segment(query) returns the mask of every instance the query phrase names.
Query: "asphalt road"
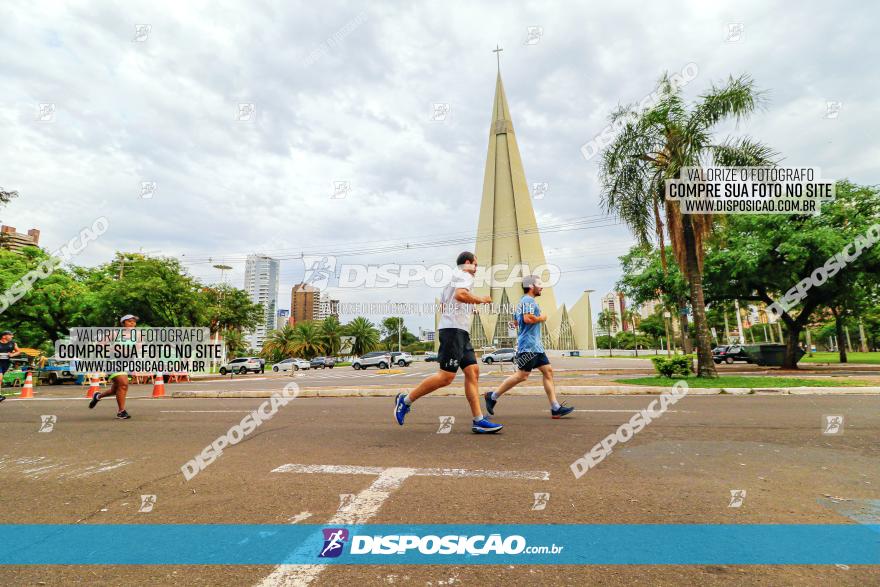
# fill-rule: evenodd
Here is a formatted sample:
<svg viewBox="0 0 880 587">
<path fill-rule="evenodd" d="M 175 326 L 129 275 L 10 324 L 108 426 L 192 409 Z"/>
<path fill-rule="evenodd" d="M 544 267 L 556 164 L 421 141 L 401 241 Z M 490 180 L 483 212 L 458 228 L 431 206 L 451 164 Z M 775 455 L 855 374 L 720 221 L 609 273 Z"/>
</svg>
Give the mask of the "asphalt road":
<svg viewBox="0 0 880 587">
<path fill-rule="evenodd" d="M 645 396 L 568 397 L 579 410 L 568 420 L 551 420 L 543 397 L 509 397 L 501 402 L 496 419 L 507 426 L 498 436 L 478 437 L 469 432 L 467 407 L 460 397 L 427 398 L 417 403 L 404 428 L 393 423 L 390 398 L 298 398 L 189 482 L 179 468 L 264 399 L 132 399 L 130 421 L 116 421 L 111 400 L 90 411 L 82 399 L 9 400 L 0 405 L 0 517 L 3 523 L 227 523 L 246 524 L 326 523 L 336 516 L 346 495 L 357 495 L 369 488 L 376 475 L 328 471 L 327 466 L 444 468 L 509 471 L 509 478 L 410 476 L 378 503 L 369 523 L 574 523 L 854 523 L 836 507 L 838 503 L 857 504 L 878 499 L 880 472 L 880 396 L 688 396 L 579 480 L 574 478 L 568 465 L 651 400 Z M 315 585 L 563 584 L 848 585 L 880 584 L 880 568 L 859 566 L 714 566 L 591 566 L 587 567 L 411 566 L 318 567 L 307 572 Z M 23 567 L 0 567 L 0 584 L 181 585 L 258 585 L 303 584 L 303 569 L 265 566 L 83 566 Z M 843 435 L 822 435 L 822 419 L 825 414 L 844 415 Z M 535 492 L 551 494 L 545 510 L 533 511 Z M 144 493 L 157 496 L 152 512 L 138 512 Z M 728 507 L 734 489 L 748 491 L 740 508 Z M 441 417 L 457 418 L 449 434 L 437 434 Z M 546 471 L 549 479 L 519 478 L 516 472 Z M 39 432 L 45 415 L 56 416 L 52 432 Z M 156 549 L 174 549 L 174 544 L 157 544 Z M 290 472 L 272 472 L 287 464 Z"/>
</svg>

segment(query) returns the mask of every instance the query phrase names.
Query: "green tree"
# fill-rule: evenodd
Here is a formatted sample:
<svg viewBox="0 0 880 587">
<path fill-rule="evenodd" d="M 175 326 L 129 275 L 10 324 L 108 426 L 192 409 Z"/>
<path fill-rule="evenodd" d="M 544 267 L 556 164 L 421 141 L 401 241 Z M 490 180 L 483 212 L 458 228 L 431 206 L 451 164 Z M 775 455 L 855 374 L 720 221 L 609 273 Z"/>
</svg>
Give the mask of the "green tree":
<svg viewBox="0 0 880 587">
<path fill-rule="evenodd" d="M 638 305 L 654 300 L 659 300 L 664 308 L 675 309 L 671 313 L 678 316 L 681 345 L 686 354 L 692 351 L 688 332 L 689 326 L 685 309 L 690 305 L 689 287 L 674 258 L 663 261 L 664 254 L 660 249 L 643 245 L 635 245 L 624 255 L 619 257 L 623 275 L 616 285 L 617 289 Z M 666 247 L 666 257 L 671 255 L 671 247 Z"/>
<path fill-rule="evenodd" d="M 379 340 L 379 333 L 372 322 L 363 317 L 357 317 L 345 326 L 345 335 L 354 337 L 354 342 L 352 346 L 352 354 L 357 355 L 361 355 L 373 350 L 378 346 Z"/>
<path fill-rule="evenodd" d="M 305 359 L 310 359 L 323 354 L 325 350 L 324 338 L 319 323 L 312 321 L 303 321 L 296 323 L 293 327 L 293 343 L 290 348 L 291 354 L 299 356 Z"/>
<path fill-rule="evenodd" d="M 598 326 L 608 334 L 608 341 L 609 357 L 612 356 L 612 343 L 613 341 L 612 330 L 618 327 L 618 317 L 616 313 L 610 310 L 606 309 L 600 312 L 597 320 Z"/>
<path fill-rule="evenodd" d="M 341 338 L 344 334 L 344 328 L 340 323 L 338 317 L 331 315 L 322 320 L 320 327 L 324 346 L 328 355 L 333 356 L 337 355 L 341 347 Z"/>
<path fill-rule="evenodd" d="M 34 247 L 23 247 L 19 253 L 0 249 L 0 291 L 5 292 L 7 305 L 0 314 L 0 322 L 7 328 L 15 332 L 17 341 L 21 347 L 31 346 L 49 351 L 54 341 L 69 334 L 69 327 L 81 321 L 86 308 L 84 304 L 86 288 L 80 280 L 76 268 L 65 268 L 53 263 L 46 265 L 51 259 L 50 255 L 41 249 Z M 55 267 L 45 278 L 40 271 L 40 277 L 29 284 L 25 276 L 38 274 L 32 272 L 39 267 Z"/>
<path fill-rule="evenodd" d="M 796 305 L 781 313 L 780 317 L 786 328 L 786 353 L 783 368 L 797 369 L 797 351 L 802 331 L 813 315 L 825 308 L 840 308 L 862 279 L 867 289 L 875 281 L 880 260 L 880 246 L 865 247 L 858 257 L 848 262 L 832 276 L 825 268 L 830 259 L 854 243 L 864 244 L 868 228 L 880 220 L 880 188 L 873 186 L 859 186 L 846 181 L 837 182 L 835 202 L 823 204 L 820 215 L 731 215 L 710 242 L 705 267 L 705 278 L 710 301 L 738 299 L 763 302 L 770 308 L 790 291 L 797 295 L 797 284 L 803 284 L 804 296 Z M 811 276 L 817 272 L 820 279 L 824 275 L 829 277 L 820 285 L 811 285 Z"/>
<path fill-rule="evenodd" d="M 226 350 L 227 357 L 233 358 L 244 353 L 247 349 L 247 345 L 243 334 L 240 330 L 232 329 L 227 329 L 222 334 Z"/>
<path fill-rule="evenodd" d="M 612 124 L 623 124 L 620 134 L 603 153 L 601 168 L 604 207 L 624 221 L 643 245 L 656 238 L 665 262 L 664 226 L 678 262 L 688 280 L 697 343 L 698 377 L 717 377 L 711 354 L 711 344 L 707 325 L 702 281 L 703 243 L 713 229 L 712 216 L 707 214 L 682 214 L 678 203 L 665 201 L 665 181 L 680 177 L 682 167 L 707 165 L 736 166 L 772 164 L 775 154 L 766 147 L 747 138 L 730 139 L 719 142 L 713 138 L 712 128 L 730 118 L 739 120 L 751 114 L 759 106 L 760 96 L 749 77 L 732 78 L 722 87 L 713 86 L 690 109 L 683 101 L 679 87 L 665 74 L 660 83 L 659 98 L 653 107 L 641 111 L 635 106 L 622 107 L 611 116 Z"/>
<path fill-rule="evenodd" d="M 132 313 L 140 317 L 142 324 L 155 327 L 178 327 L 205 326 L 207 309 L 202 294 L 203 286 L 185 271 L 178 260 L 170 258 L 153 258 L 133 253 L 118 253 L 113 261 L 88 272 L 86 282 L 89 292 L 85 304 L 88 309 L 86 320 L 88 326 L 116 326 L 120 316 L 126 313 Z"/>
<path fill-rule="evenodd" d="M 205 287 L 201 290 L 200 301 L 203 308 L 204 319 L 210 328 L 212 334 L 222 330 L 233 329 L 241 331 L 249 331 L 253 329 L 264 320 L 264 310 L 261 304 L 252 302 L 248 294 L 243 290 L 224 284 L 217 286 Z"/>
<path fill-rule="evenodd" d="M 280 329 L 272 330 L 268 334 L 263 346 L 263 353 L 265 353 L 265 358 L 273 362 L 277 362 L 285 358 L 293 356 L 297 352 L 299 341 L 295 328 L 289 325 L 285 325 Z"/>
<path fill-rule="evenodd" d="M 639 327 L 640 332 L 650 337 L 656 341 L 665 336 L 666 330 L 663 317 L 657 314 L 655 314 L 641 320 Z"/>
</svg>

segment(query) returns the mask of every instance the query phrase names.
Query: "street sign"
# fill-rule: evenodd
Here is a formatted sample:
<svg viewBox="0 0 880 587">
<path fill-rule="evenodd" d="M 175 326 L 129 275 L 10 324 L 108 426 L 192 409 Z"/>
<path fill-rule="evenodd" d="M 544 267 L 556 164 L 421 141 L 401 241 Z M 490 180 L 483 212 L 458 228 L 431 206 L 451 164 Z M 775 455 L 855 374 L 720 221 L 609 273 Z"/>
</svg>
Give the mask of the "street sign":
<svg viewBox="0 0 880 587">
<path fill-rule="evenodd" d="M 352 351 L 353 347 L 356 337 L 352 336 L 340 336 L 341 344 L 339 354 L 344 355 L 352 354 L 353 350 Z"/>
</svg>

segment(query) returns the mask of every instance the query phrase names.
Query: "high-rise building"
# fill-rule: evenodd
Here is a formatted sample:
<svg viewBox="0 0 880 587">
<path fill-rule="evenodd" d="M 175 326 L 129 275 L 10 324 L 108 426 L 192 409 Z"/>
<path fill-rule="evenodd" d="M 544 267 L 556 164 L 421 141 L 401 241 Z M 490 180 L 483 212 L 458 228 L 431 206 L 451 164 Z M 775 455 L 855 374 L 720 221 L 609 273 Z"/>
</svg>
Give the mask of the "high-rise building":
<svg viewBox="0 0 880 587">
<path fill-rule="evenodd" d="M 328 294 L 309 284 L 301 283 L 294 286 L 291 293 L 291 323 L 313 320 L 322 320 L 330 315 L 338 317 L 338 308 L 339 300 L 331 299 Z"/>
<path fill-rule="evenodd" d="M 26 246 L 39 246 L 39 241 L 40 231 L 37 229 L 31 229 L 25 234 L 17 233 L 15 227 L 3 225 L 0 228 L 0 247 L 13 251 L 17 251 Z"/>
<path fill-rule="evenodd" d="M 475 251 L 480 266 L 498 268 L 492 271 L 494 283 L 480 282 L 473 288 L 476 295 L 491 295 L 495 307 L 500 308 L 500 313 L 476 313 L 469 330 L 474 348 L 489 346 L 513 346 L 516 332 L 509 327 L 512 317 L 511 308 L 516 305 L 523 295 L 520 278 L 524 272 L 537 274 L 546 270 L 546 259 L 518 146 L 501 76 L 498 71 L 490 128 Z M 590 349 L 594 347 L 589 292 L 584 292 L 574 306 L 557 305 L 554 288 L 548 285 L 536 300 L 543 314 L 548 317 L 541 330 L 545 348 L 558 350 Z"/>
<path fill-rule="evenodd" d="M 639 305 L 639 313 L 641 318 L 644 319 L 650 318 L 650 317 L 655 315 L 658 309 L 662 307 L 662 303 L 658 300 L 649 300 Z"/>
<path fill-rule="evenodd" d="M 625 296 L 619 292 L 610 292 L 601 298 L 601 309 L 613 312 L 617 316 L 616 323 L 610 327 L 612 337 L 622 331 L 628 331 L 632 328 L 629 322 L 624 320 L 626 309 Z"/>
<path fill-rule="evenodd" d="M 264 318 L 253 331 L 247 334 L 246 339 L 250 347 L 257 350 L 261 350 L 268 332 L 276 328 L 276 319 L 280 264 L 279 260 L 263 255 L 252 254 L 247 257 L 245 269 L 245 283 L 244 288 L 252 301 L 263 306 Z"/>
</svg>

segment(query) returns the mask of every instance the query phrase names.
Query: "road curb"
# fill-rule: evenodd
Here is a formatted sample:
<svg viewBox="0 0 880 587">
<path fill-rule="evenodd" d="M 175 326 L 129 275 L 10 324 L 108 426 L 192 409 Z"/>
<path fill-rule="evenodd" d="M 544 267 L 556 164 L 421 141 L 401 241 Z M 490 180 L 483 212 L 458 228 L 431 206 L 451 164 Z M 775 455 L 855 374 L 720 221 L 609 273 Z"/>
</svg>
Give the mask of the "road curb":
<svg viewBox="0 0 880 587">
<path fill-rule="evenodd" d="M 871 395 L 880 394 L 880 387 L 807 387 L 773 388 L 763 387 L 761 388 L 689 388 L 688 395 L 749 395 L 753 394 L 770 395 Z M 557 386 L 557 391 L 563 395 L 658 395 L 670 390 L 670 387 L 648 386 Z M 301 388 L 298 397 L 392 397 L 411 388 L 374 388 L 360 387 L 325 388 Z M 269 398 L 281 390 L 264 390 L 222 391 L 198 390 L 196 391 L 172 391 L 170 397 L 180 399 L 205 398 Z M 544 396 L 543 387 L 518 387 L 508 392 L 513 395 Z M 445 388 L 432 393 L 433 396 L 464 396 L 462 388 Z"/>
</svg>

